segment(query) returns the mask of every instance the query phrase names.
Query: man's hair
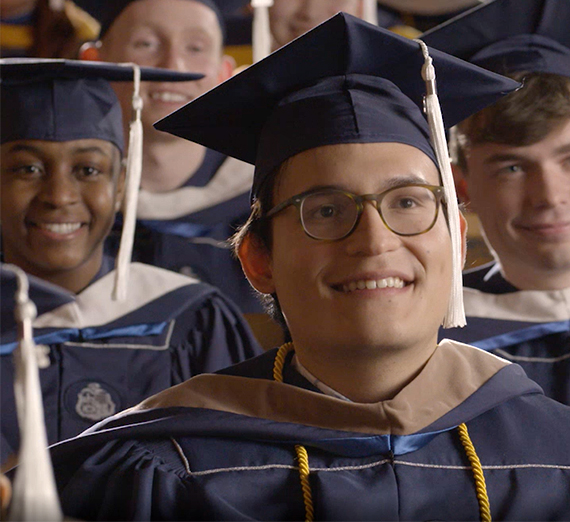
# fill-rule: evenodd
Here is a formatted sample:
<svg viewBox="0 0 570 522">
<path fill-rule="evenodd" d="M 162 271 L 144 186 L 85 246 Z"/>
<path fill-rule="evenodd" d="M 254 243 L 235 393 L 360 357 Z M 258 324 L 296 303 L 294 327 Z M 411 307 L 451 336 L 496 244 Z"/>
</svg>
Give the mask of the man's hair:
<svg viewBox="0 0 570 522">
<path fill-rule="evenodd" d="M 462 122 L 452 129 L 450 140 L 450 151 L 453 163 L 466 170 L 470 146 L 486 143 L 496 143 L 514 146 L 526 146 L 539 142 L 563 122 L 570 119 L 570 78 L 558 75 L 545 73 L 516 73 L 510 77 L 525 84 L 522 88 L 508 95 Z"/>
<path fill-rule="evenodd" d="M 247 236 L 254 243 L 256 248 L 271 252 L 272 248 L 272 235 L 271 222 L 265 216 L 269 210 L 273 207 L 273 200 L 274 190 L 280 173 L 288 161 L 285 161 L 282 165 L 273 170 L 266 178 L 261 186 L 255 199 L 252 205 L 252 210 L 248 219 L 238 230 L 230 240 L 234 255 L 237 257 L 240 247 Z M 266 294 L 258 293 L 259 298 L 267 313 L 280 325 L 284 332 L 287 340 L 290 336 L 289 331 L 278 300 L 275 294 Z"/>
</svg>

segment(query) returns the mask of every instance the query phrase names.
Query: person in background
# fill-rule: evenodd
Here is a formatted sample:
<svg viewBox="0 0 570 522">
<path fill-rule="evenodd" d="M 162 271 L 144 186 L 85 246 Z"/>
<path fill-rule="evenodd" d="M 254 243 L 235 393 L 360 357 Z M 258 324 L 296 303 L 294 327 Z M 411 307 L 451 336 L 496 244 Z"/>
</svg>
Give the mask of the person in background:
<svg viewBox="0 0 570 522">
<path fill-rule="evenodd" d="M 464 200 L 478 216 L 495 259 L 492 263 L 465 273 L 465 300 L 468 319 L 466 329 L 444 332 L 446 336 L 470 343 L 520 364 L 531 378 L 538 382 L 547 395 L 570 405 L 570 277 L 570 38 L 567 29 L 570 18 L 570 4 L 562 0 L 497 0 L 473 10 L 423 37 L 428 44 L 499 73 L 506 74 L 524 83 L 523 88 L 461 123 L 452 135 L 455 174 Z"/>
<path fill-rule="evenodd" d="M 86 12 L 69 0 L 2 0 L 0 7 L 1 24 L 0 29 L 0 54 L 1 58 L 12 57 L 77 58 L 80 47 L 84 42 L 92 40 L 96 37 L 99 31 L 99 23 Z"/>
<path fill-rule="evenodd" d="M 421 72 L 429 58 L 429 48 L 341 13 L 158 123 L 157 127 L 255 163 L 252 216 L 234 241 L 250 283 L 263 295 L 278 301 L 293 342 L 216 374 L 199 376 L 154 397 L 77 438 L 52 448 L 55 472 L 65 513 L 79 519 L 194 520 L 481 520 L 564 519 L 569 517 L 570 454 L 567 450 L 570 408 L 548 399 L 518 366 L 473 347 L 447 340 L 437 344 L 438 327 L 464 324 L 461 283 L 464 223 L 458 209 L 433 80 L 423 81 Z M 443 117 L 450 126 L 518 87 L 518 83 L 435 51 L 431 56 L 439 80 Z M 239 129 L 226 127 L 227 121 L 239 122 Z M 425 97 L 430 125 L 422 112 Z"/>
<path fill-rule="evenodd" d="M 276 50 L 323 22 L 340 11 L 359 17 L 363 17 L 363 0 L 330 0 L 325 2 L 317 0 L 273 0 L 273 4 L 269 9 L 270 28 L 272 39 L 272 49 Z"/>
<path fill-rule="evenodd" d="M 253 174 L 251 166 L 197 144 L 188 142 L 154 129 L 153 123 L 232 76 L 234 61 L 223 53 L 224 30 L 222 13 L 212 0 L 123 0 L 110 3 L 103 19 L 99 43 L 89 49 L 92 57 L 111 62 L 133 62 L 140 65 L 161 67 L 178 71 L 197 71 L 205 76 L 199 81 L 172 85 L 159 83 L 142 85 L 141 93 L 144 103 L 142 118 L 144 130 L 143 167 L 138 207 L 134 259 L 195 277 L 219 288 L 239 306 L 242 312 L 258 314 L 262 311 L 237 261 L 233 257 L 227 240 L 246 219 L 249 213 L 249 191 Z M 130 107 L 130 91 L 118 85 L 116 91 L 124 109 Z M 114 241 L 110 241 L 109 252 L 115 251 Z"/>
<path fill-rule="evenodd" d="M 213 371 L 262 353 L 238 308 L 217 289 L 188 277 L 151 266 L 133 263 L 125 276 L 117 275 L 113 260 L 104 254 L 104 243 L 122 201 L 125 184 L 122 110 L 108 80 L 132 81 L 132 66 L 76 61 L 24 61 L 16 59 L 0 61 L 1 88 L 1 219 L 2 261 L 16 265 L 25 272 L 74 294 L 75 299 L 40 314 L 33 323 L 36 342 L 48 348 L 49 364 L 40 374 L 49 443 L 75 436 L 94 423 L 197 373 Z M 6 329 L 4 321 L 1 328 L 0 361 L 1 408 L 2 414 L 0 455 L 2 462 L 18 449 L 19 438 L 14 401 L 12 352 L 16 345 L 13 330 Z M 191 80 L 200 75 L 142 69 L 141 79 L 161 82 Z M 123 282 L 127 295 L 112 294 Z"/>
</svg>

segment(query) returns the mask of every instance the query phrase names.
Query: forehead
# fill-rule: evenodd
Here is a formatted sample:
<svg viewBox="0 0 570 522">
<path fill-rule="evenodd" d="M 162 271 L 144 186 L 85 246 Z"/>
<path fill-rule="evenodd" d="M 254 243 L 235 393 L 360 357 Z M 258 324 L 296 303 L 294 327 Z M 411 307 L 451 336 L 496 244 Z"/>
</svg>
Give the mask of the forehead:
<svg viewBox="0 0 570 522">
<path fill-rule="evenodd" d="M 171 24 L 176 24 L 172 27 L 186 27 L 193 28 L 198 27 L 222 32 L 216 13 L 206 5 L 198 1 L 190 0 L 135 0 L 125 7 L 113 23 L 110 30 L 119 25 L 132 24 L 143 25 L 147 24 L 160 26 Z"/>
<path fill-rule="evenodd" d="M 398 181 L 421 182 L 440 185 L 439 173 L 433 161 L 424 153 L 418 149 L 409 145 L 398 143 L 352 143 L 322 146 L 299 153 L 285 162 L 280 170 L 279 177 L 275 189 L 279 196 L 288 197 L 318 186 L 337 186 L 356 193 L 379 192 Z"/>
<path fill-rule="evenodd" d="M 79 139 L 81 140 L 61 141 L 31 140 L 19 140 L 2 144 L 1 149 L 3 156 L 24 152 L 26 153 L 42 155 L 48 155 L 55 158 L 73 155 L 90 153 L 99 155 L 110 160 L 120 159 L 120 152 L 116 146 L 108 141 L 97 139 Z"/>
</svg>

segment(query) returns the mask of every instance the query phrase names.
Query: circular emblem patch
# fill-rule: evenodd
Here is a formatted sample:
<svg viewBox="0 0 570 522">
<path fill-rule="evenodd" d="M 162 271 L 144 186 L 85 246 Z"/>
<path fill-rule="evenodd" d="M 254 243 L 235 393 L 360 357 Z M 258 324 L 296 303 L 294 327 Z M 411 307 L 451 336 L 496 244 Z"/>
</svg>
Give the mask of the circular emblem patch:
<svg viewBox="0 0 570 522">
<path fill-rule="evenodd" d="M 69 406 L 73 407 L 76 414 L 83 419 L 91 421 L 99 421 L 112 415 L 117 412 L 117 400 L 114 400 L 111 392 L 105 389 L 100 383 L 94 382 L 77 383 L 71 387 L 75 390 L 68 389 L 67 395 L 68 399 L 67 401 Z"/>
</svg>

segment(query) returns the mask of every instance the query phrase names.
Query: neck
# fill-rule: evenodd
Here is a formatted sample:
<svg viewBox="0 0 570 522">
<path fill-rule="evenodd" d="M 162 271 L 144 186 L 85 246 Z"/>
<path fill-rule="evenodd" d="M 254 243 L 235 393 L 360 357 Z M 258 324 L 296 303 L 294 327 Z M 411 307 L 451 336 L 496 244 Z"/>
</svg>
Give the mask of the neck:
<svg viewBox="0 0 570 522">
<path fill-rule="evenodd" d="M 504 277 L 508 282 L 520 290 L 537 290 L 544 291 L 561 290 L 566 288 L 570 288 L 570 268 L 557 270 L 548 268 L 542 269 L 537 269 L 527 266 L 522 267 L 508 266 L 501 265 L 501 270 Z"/>
<path fill-rule="evenodd" d="M 143 148 L 143 168 L 141 184 L 141 188 L 150 192 L 166 192 L 174 190 L 183 185 L 198 170 L 204 159 L 206 148 L 198 144 L 175 138 L 175 139 L 151 142 L 145 141 Z"/>
<path fill-rule="evenodd" d="M 313 345 L 309 351 L 302 346 L 295 344 L 295 351 L 300 362 L 307 370 L 323 383 L 352 401 L 363 403 L 373 403 L 392 399 L 419 374 L 434 352 L 438 341 L 434 338 L 429 349 L 411 349 L 405 350 L 399 347 L 383 347 L 368 351 L 370 353 L 355 353 L 354 347 L 326 347 L 322 350 L 316 350 Z"/>
</svg>

